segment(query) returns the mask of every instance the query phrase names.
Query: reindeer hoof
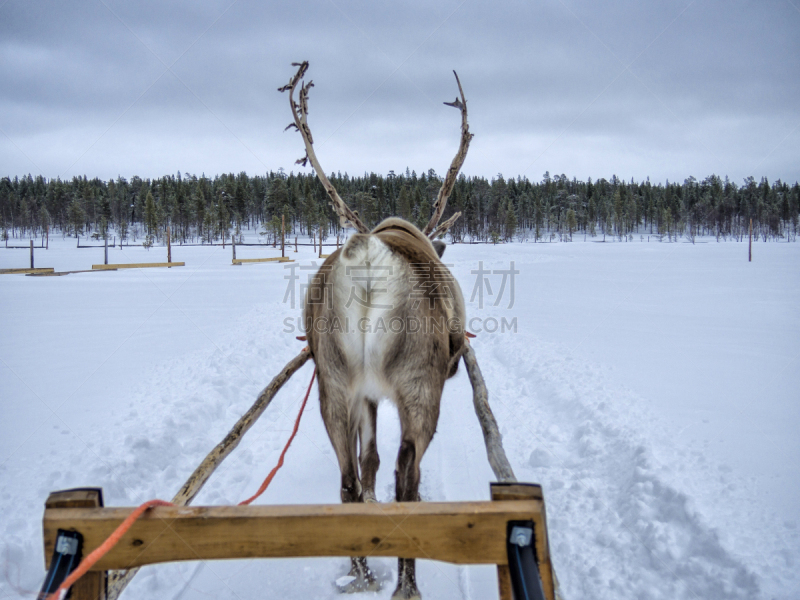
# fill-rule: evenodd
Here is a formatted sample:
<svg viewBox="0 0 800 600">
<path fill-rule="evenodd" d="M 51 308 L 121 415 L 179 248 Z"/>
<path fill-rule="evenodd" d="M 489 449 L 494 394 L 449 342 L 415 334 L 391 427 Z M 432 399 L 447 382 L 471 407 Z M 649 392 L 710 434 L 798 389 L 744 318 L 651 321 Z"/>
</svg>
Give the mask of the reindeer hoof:
<svg viewBox="0 0 800 600">
<path fill-rule="evenodd" d="M 421 600 L 421 596 L 419 590 L 415 588 L 403 590 L 398 588 L 394 593 L 391 598 L 391 600 Z"/>
<path fill-rule="evenodd" d="M 341 593 L 345 593 L 349 594 L 354 593 L 369 592 L 367 591 L 375 592 L 380 591 L 381 587 L 380 583 L 373 577 L 369 578 L 347 575 L 336 580 L 336 584 L 337 590 Z"/>
<path fill-rule="evenodd" d="M 336 587 L 340 593 L 356 593 L 370 591 L 379 591 L 381 587 L 380 583 L 367 565 L 365 558 L 354 558 L 350 572 L 346 575 L 336 580 Z"/>
</svg>

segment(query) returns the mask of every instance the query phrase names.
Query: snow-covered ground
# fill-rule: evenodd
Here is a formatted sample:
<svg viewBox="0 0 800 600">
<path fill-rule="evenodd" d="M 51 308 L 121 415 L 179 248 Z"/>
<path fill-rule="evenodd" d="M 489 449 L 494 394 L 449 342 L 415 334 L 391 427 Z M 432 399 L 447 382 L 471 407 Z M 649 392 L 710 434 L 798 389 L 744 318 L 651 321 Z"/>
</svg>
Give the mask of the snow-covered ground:
<svg viewBox="0 0 800 600">
<path fill-rule="evenodd" d="M 449 246 L 445 255 L 470 300 L 481 261 L 492 293 L 468 303 L 476 350 L 517 478 L 544 484 L 553 557 L 565 600 L 604 598 L 796 598 L 800 596 L 800 534 L 795 507 L 800 506 L 800 344 L 800 244 L 757 243 L 749 264 L 746 244 L 708 240 L 695 244 L 638 241 Z M 302 345 L 283 323 L 299 316 L 300 306 L 285 302 L 289 270 L 275 263 L 232 268 L 230 248 L 173 246 L 173 257 L 187 267 L 77 274 L 60 277 L 0 276 L 0 598 L 33 598 L 43 576 L 41 514 L 48 491 L 79 486 L 103 486 L 107 505 L 135 505 L 154 497 L 169 499 L 200 460 L 219 441 L 275 373 Z M 346 572 L 346 559 L 295 559 L 171 564 L 142 569 L 125 598 L 335 598 L 334 580 Z M 487 499 L 491 475 L 471 401 L 471 390 L 463 369 L 446 386 L 438 432 L 423 461 L 422 494 L 425 500 Z M 307 365 L 287 386 L 197 498 L 196 505 L 232 504 L 252 494 L 274 463 L 287 437 L 313 367 Z M 337 503 L 340 475 L 313 396 L 284 467 L 259 503 Z M 419 561 L 418 580 L 424 598 L 496 598 L 495 569 Z M 391 500 L 399 427 L 393 407 L 384 401 L 379 412 L 379 500 Z M 37 250 L 37 266 L 82 270 L 102 260 L 102 249 L 76 249 L 74 239 L 54 238 L 49 251 Z M 110 250 L 110 262 L 165 261 L 165 248 Z M 370 559 L 386 586 L 375 598 L 388 598 L 393 590 L 396 560 Z M 27 251 L 0 249 L 0 268 L 27 266 Z M 511 307 L 510 280 L 494 307 L 511 260 L 517 273 Z M 276 255 L 273 249 L 239 247 L 238 257 Z M 503 319 L 517 324 L 517 331 L 486 332 Z M 300 247 L 299 264 L 311 265 L 313 250 Z"/>
</svg>

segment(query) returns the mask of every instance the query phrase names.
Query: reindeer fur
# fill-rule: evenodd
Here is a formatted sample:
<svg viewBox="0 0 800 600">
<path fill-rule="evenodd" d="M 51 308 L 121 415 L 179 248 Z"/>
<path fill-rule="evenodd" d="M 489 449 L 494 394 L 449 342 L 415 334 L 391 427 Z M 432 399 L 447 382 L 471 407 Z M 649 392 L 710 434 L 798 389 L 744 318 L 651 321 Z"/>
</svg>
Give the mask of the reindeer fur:
<svg viewBox="0 0 800 600">
<path fill-rule="evenodd" d="M 465 305 L 459 285 L 439 258 L 445 244 L 437 243 L 438 248 L 410 222 L 391 217 L 366 234 L 354 234 L 344 246 L 329 256 L 309 286 L 304 311 L 309 347 L 318 369 L 321 414 L 341 468 L 341 502 L 375 501 L 375 476 L 380 463 L 375 442 L 377 401 L 388 397 L 398 409 L 402 431 L 395 471 L 396 501 L 419 501 L 420 462 L 436 430 L 443 387 L 447 378 L 454 376 L 464 344 Z M 414 578 L 414 559 L 400 559 L 397 598 L 419 597 Z M 356 577 L 356 589 L 374 589 L 374 579 L 363 558 L 354 558 L 351 574 Z M 405 325 L 400 332 L 389 327 L 389 323 Z M 419 330 L 411 331 L 408 323 L 419 323 Z M 374 330 L 381 319 L 386 327 Z"/>
</svg>

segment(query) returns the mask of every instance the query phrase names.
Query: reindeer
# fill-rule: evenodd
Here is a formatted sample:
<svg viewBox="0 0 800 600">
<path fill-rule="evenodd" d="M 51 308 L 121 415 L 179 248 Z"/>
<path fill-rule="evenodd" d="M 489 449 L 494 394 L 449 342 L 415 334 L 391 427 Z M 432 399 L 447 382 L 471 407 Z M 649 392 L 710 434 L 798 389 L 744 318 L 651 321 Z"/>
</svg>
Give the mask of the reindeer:
<svg viewBox="0 0 800 600">
<path fill-rule="evenodd" d="M 371 231 L 342 200 L 318 163 L 308 122 L 308 93 L 314 82 L 300 83 L 308 67 L 308 62 L 292 64 L 299 70 L 280 91 L 289 91 L 294 126 L 303 137 L 307 155 L 296 163 L 305 165 L 310 161 L 343 227 L 354 227 L 358 232 L 327 258 L 307 289 L 304 312 L 309 348 L 317 366 L 321 414 L 341 469 L 341 502 L 375 502 L 375 480 L 380 461 L 376 445 L 377 402 L 388 397 L 397 407 L 402 428 L 401 441 L 395 468 L 395 499 L 401 502 L 419 502 L 420 462 L 436 430 L 444 381 L 455 374 L 465 343 L 465 306 L 459 285 L 440 260 L 446 245 L 438 239 L 460 216 L 459 212 L 437 227 L 472 138 L 467 121 L 466 101 L 456 73 L 461 98 L 447 104 L 461 110 L 462 118 L 460 146 L 438 194 L 430 221 L 423 230 L 400 218 L 388 218 Z M 364 557 L 352 557 L 350 574 L 354 578 L 340 591 L 351 592 L 380 589 Z M 421 598 L 415 581 L 415 561 L 400 557 L 397 586 L 392 599 Z M 297 102 L 294 95 L 299 82 L 300 86 Z"/>
</svg>

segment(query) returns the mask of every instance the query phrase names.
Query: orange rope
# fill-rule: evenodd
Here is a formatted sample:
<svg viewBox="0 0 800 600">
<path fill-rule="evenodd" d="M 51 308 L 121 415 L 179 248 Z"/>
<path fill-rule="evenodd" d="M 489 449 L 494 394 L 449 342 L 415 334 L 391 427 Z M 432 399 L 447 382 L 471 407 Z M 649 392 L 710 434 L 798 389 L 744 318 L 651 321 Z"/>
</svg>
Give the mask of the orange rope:
<svg viewBox="0 0 800 600">
<path fill-rule="evenodd" d="M 142 515 L 149 509 L 156 506 L 175 506 L 173 503 L 157 499 L 153 499 L 144 503 L 134 510 L 101 545 L 84 558 L 79 565 L 65 580 L 56 591 L 48 596 L 46 600 L 60 600 L 67 590 L 97 562 L 117 544 L 123 536 Z M 255 495 L 243 501 L 239 505 L 248 505 L 264 493 L 277 472 L 284 465 L 284 458 L 299 428 L 300 421 L 309 397 L 316 374 L 315 367 L 310 383 L 294 425 L 292 433 L 280 455 L 278 463 L 268 475 Z"/>
<path fill-rule="evenodd" d="M 57 590 L 48 596 L 47 600 L 59 600 L 66 591 L 98 561 L 118 543 L 122 537 L 140 516 L 148 509 L 155 506 L 173 506 L 173 504 L 166 501 L 155 499 L 146 502 L 133 511 L 102 544 L 81 561 L 79 565 L 62 583 Z"/>
<path fill-rule="evenodd" d="M 283 466 L 285 454 L 297 433 L 302 415 L 311 391 L 316 373 L 316 367 L 315 367 L 308 389 L 295 422 L 292 433 L 280 455 L 279 460 L 277 464 L 268 475 L 258 490 L 255 495 L 239 503 L 239 506 L 248 505 L 264 493 L 279 469 Z"/>
</svg>

